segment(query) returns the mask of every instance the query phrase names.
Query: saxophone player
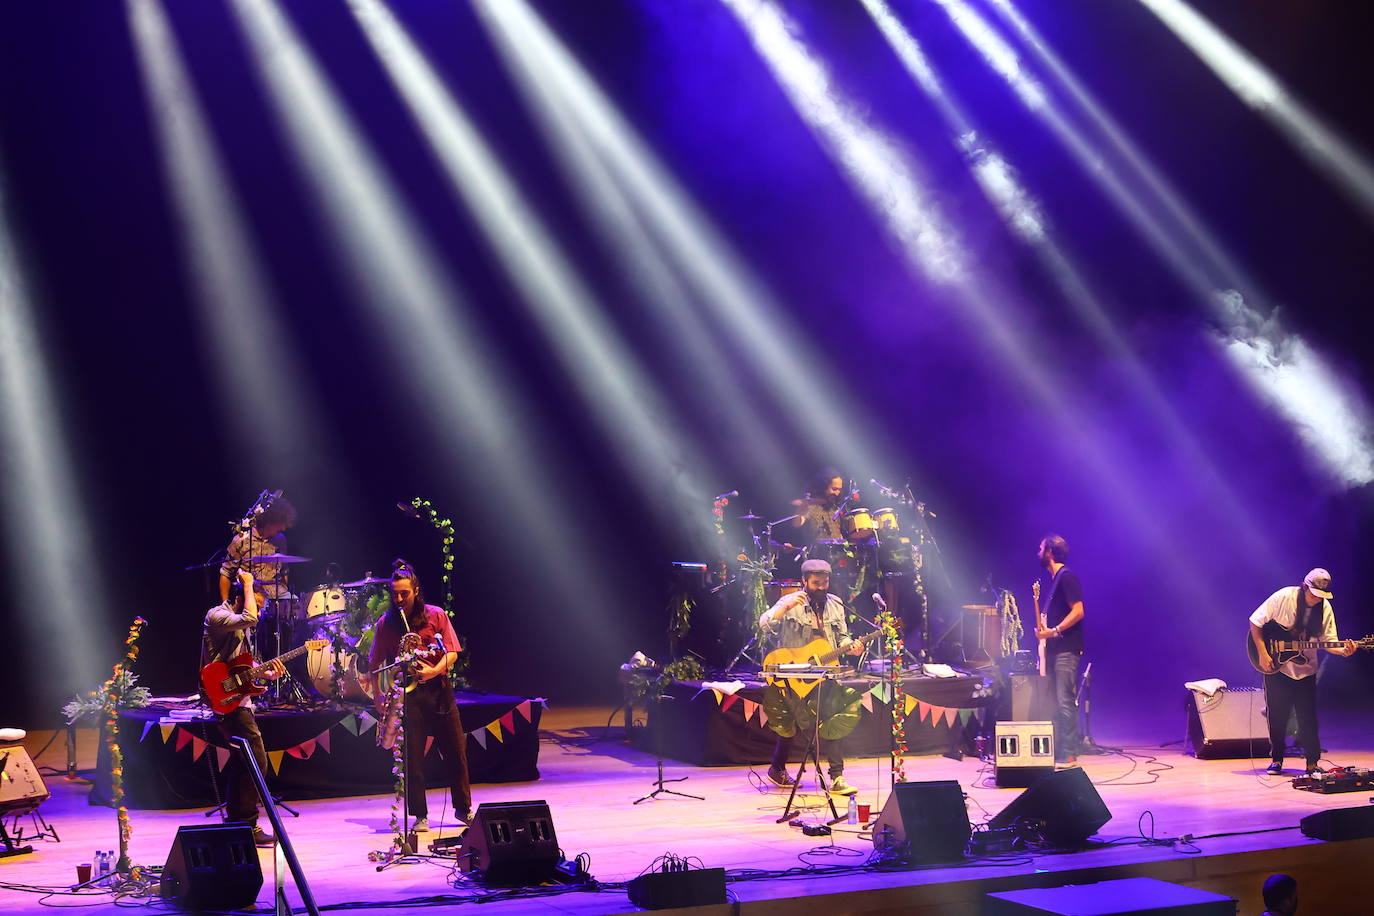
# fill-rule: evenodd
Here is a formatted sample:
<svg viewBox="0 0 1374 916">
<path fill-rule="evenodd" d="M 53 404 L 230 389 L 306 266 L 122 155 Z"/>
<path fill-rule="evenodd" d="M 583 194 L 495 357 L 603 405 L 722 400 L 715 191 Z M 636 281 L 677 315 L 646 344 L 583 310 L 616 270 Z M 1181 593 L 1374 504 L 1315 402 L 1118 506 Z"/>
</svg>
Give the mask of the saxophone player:
<svg viewBox="0 0 1374 916">
<path fill-rule="evenodd" d="M 406 644 L 418 643 L 421 657 L 406 675 L 412 686 L 404 696 L 404 718 L 407 806 L 418 833 L 429 831 L 423 754 L 430 736 L 443 759 L 455 814 L 465 823 L 471 815 L 471 797 L 466 756 L 466 742 L 448 673 L 462 650 L 449 618 L 442 608 L 425 604 L 418 577 L 410 566 L 398 562 L 391 579 L 391 607 L 376 623 L 369 658 L 369 671 L 375 671 L 394 662 Z M 389 692 L 379 689 L 374 692 L 380 707 Z"/>
</svg>

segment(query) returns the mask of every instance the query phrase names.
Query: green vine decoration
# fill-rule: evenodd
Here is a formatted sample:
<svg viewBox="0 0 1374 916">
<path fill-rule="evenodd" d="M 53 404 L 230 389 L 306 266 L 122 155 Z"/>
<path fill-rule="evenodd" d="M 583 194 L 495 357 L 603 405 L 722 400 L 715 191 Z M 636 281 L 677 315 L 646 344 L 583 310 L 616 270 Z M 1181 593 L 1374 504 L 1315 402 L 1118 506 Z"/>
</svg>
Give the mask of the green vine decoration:
<svg viewBox="0 0 1374 916">
<path fill-rule="evenodd" d="M 452 586 L 455 558 L 454 554 L 456 537 L 456 532 L 451 519 L 441 517 L 430 501 L 416 496 L 410 503 L 441 535 L 442 574 L 441 583 L 443 598 L 442 607 L 451 619 L 455 619 Z M 463 650 L 458 653 L 458 658 L 449 671 L 449 677 L 453 686 L 462 689 L 469 686 L 466 679 L 459 674 L 470 666 L 471 661 L 466 639 L 461 633 L 457 633 Z"/>
<path fill-rule="evenodd" d="M 883 608 L 877 616 L 876 621 L 886 643 L 891 661 L 890 682 L 891 686 L 892 748 L 891 762 L 894 782 L 906 782 L 904 759 L 909 750 L 905 733 L 905 696 L 903 688 L 902 671 L 904 648 L 900 623 L 889 609 Z"/>
<path fill-rule="evenodd" d="M 758 622 L 769 606 L 766 597 L 766 583 L 774 576 L 774 567 L 763 561 L 746 558 L 740 561 L 737 574 L 743 591 L 745 605 L 753 634 L 761 643 L 766 635 Z"/>
<path fill-rule="evenodd" d="M 679 642 L 690 630 L 692 614 L 696 607 L 696 602 L 690 592 L 675 576 L 671 581 L 667 608 L 668 614 L 668 626 L 667 630 L 669 657 L 676 659 L 678 652 L 677 647 Z"/>
<path fill-rule="evenodd" d="M 151 694 L 148 688 L 137 685 L 138 677 L 126 668 L 116 668 L 112 686 L 108 681 L 106 686 L 74 696 L 72 700 L 63 706 L 61 712 L 69 725 L 73 725 L 81 720 L 93 717 L 104 711 L 107 702 L 106 689 L 111 686 L 118 695 L 116 703 L 118 709 L 132 709 L 145 707 L 151 703 Z"/>
<path fill-rule="evenodd" d="M 1010 590 L 1003 589 L 998 591 L 998 605 L 1002 622 L 1002 635 L 1000 645 L 1000 654 L 1003 658 L 1013 656 L 1019 647 L 1024 631 L 1015 596 Z"/>
<path fill-rule="evenodd" d="M 699 681 L 703 679 L 705 672 L 699 660 L 694 657 L 688 656 L 669 663 L 664 667 L 663 676 L 670 681 Z"/>
<path fill-rule="evenodd" d="M 142 690 L 132 687 L 132 681 L 124 676 L 139 654 L 137 642 L 146 623 L 144 618 L 136 617 L 131 624 L 125 642 L 125 656 L 115 664 L 111 677 L 101 687 L 104 737 L 110 761 L 111 773 L 111 804 L 116 808 L 119 840 L 119 855 L 115 871 L 125 875 L 130 875 L 129 844 L 132 831 L 127 807 L 123 803 L 123 757 L 118 742 L 118 718 L 121 700 L 127 691 Z"/>
</svg>

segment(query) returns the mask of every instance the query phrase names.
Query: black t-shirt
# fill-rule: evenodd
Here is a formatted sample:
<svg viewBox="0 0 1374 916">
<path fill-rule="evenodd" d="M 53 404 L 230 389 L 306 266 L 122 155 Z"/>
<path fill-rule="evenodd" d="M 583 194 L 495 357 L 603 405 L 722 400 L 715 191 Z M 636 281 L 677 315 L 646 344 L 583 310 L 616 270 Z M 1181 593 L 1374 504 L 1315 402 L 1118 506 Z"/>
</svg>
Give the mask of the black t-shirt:
<svg viewBox="0 0 1374 916">
<path fill-rule="evenodd" d="M 1082 585 L 1076 573 L 1064 565 L 1051 581 L 1050 592 L 1045 609 L 1046 627 L 1053 628 L 1067 617 L 1073 605 L 1083 600 Z M 1064 652 L 1082 652 L 1084 648 L 1084 620 L 1080 621 L 1064 632 L 1063 637 L 1047 639 L 1046 644 L 1046 656 Z"/>
</svg>

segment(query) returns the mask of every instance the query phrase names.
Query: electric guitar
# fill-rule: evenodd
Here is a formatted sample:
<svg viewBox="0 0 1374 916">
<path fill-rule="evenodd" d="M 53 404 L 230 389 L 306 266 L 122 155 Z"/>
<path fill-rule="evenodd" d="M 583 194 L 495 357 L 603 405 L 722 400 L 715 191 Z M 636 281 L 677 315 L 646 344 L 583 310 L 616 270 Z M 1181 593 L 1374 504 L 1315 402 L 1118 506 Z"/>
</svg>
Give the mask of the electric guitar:
<svg viewBox="0 0 1374 916">
<path fill-rule="evenodd" d="M 1291 660 L 1301 665 L 1309 661 L 1308 650 L 1338 648 L 1344 645 L 1345 641 L 1305 640 L 1296 639 L 1297 633 L 1270 620 L 1261 629 L 1261 636 L 1265 643 L 1265 647 L 1274 663 L 1274 669 L 1267 671 L 1260 667 L 1257 648 L 1250 633 L 1246 634 L 1245 641 L 1250 662 L 1255 669 L 1263 674 L 1274 673 Z M 1357 649 L 1374 650 L 1374 635 L 1354 641 Z"/>
<path fill-rule="evenodd" d="M 203 666 L 200 673 L 201 692 L 205 701 L 216 714 L 225 715 L 236 709 L 244 698 L 259 695 L 265 692 L 266 688 L 255 683 L 255 679 L 263 677 L 277 661 L 283 663 L 307 651 L 325 649 L 329 644 L 328 639 L 313 639 L 267 662 L 254 666 L 252 654 L 248 652 L 240 653 L 228 662 L 216 661 Z"/>
<path fill-rule="evenodd" d="M 819 636 L 800 648 L 777 648 L 764 657 L 762 666 L 765 679 L 770 684 L 784 679 L 790 688 L 800 696 L 805 697 L 820 681 L 814 678 L 786 677 L 786 670 L 780 666 L 835 667 L 841 655 L 848 653 L 857 645 L 863 645 L 882 635 L 882 630 L 876 630 L 849 643 L 842 649 L 834 649 L 826 639 Z"/>
<path fill-rule="evenodd" d="M 1033 583 L 1032 590 L 1033 602 L 1037 631 L 1044 628 L 1044 616 L 1040 604 L 1040 580 L 1036 579 Z M 1046 645 L 1047 639 L 1038 639 L 1038 671 L 1041 676 L 1047 676 L 1046 663 Z"/>
</svg>

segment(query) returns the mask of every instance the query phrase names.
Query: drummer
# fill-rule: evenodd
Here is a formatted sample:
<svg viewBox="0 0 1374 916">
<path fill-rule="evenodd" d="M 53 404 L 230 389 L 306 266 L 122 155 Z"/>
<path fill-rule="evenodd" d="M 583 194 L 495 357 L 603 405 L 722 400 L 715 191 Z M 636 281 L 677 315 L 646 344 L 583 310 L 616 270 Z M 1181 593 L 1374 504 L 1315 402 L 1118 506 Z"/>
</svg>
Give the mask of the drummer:
<svg viewBox="0 0 1374 916">
<path fill-rule="evenodd" d="M 226 551 L 226 557 L 220 568 L 219 589 L 222 600 L 227 600 L 233 578 L 241 568 L 249 571 L 261 585 L 268 598 L 275 599 L 288 597 L 283 564 L 272 562 L 253 562 L 250 558 L 286 553 L 286 540 L 284 532 L 297 522 L 297 510 L 284 496 L 277 496 L 254 520 L 248 529 L 235 534 Z"/>
<path fill-rule="evenodd" d="M 819 540 L 840 540 L 844 538 L 841 521 L 836 515 L 841 505 L 845 478 L 833 467 L 825 467 L 818 472 L 808 492 L 800 499 L 792 501 L 798 512 L 792 519 L 793 526 L 802 530 L 789 539 L 799 547 L 809 546 Z"/>
</svg>

